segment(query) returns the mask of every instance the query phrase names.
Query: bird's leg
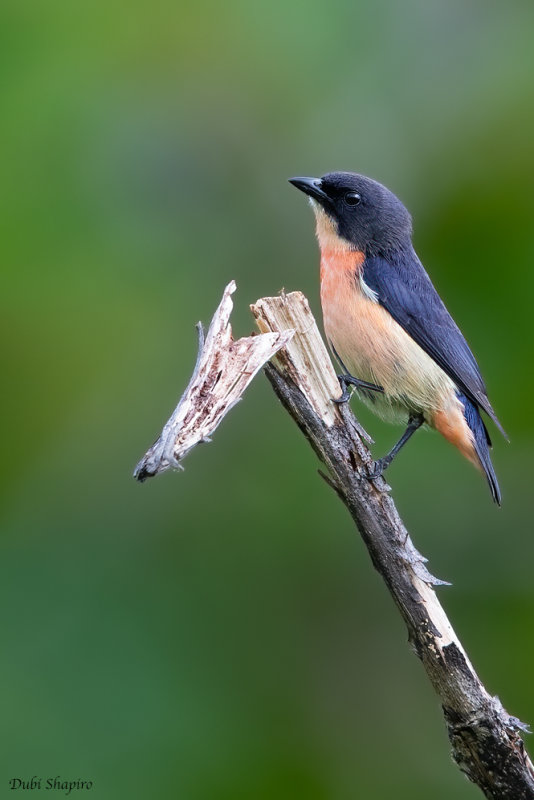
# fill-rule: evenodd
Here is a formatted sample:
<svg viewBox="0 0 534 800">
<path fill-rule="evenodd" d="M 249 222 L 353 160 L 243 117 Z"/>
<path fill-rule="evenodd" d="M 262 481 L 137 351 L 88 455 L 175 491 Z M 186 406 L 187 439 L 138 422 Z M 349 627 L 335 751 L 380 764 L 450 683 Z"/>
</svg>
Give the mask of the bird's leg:
<svg viewBox="0 0 534 800">
<path fill-rule="evenodd" d="M 344 403 L 348 401 L 351 395 L 348 389 L 348 385 L 352 385 L 358 388 L 383 393 L 384 391 L 383 387 L 371 383 L 357 378 L 351 375 L 332 344 L 330 344 L 335 357 L 338 361 L 344 371 L 343 373 L 337 376 L 342 390 L 342 394 L 340 398 L 334 398 L 334 402 L 339 403 Z"/>
<path fill-rule="evenodd" d="M 383 387 L 371 383 L 357 378 L 348 373 L 337 375 L 342 391 L 342 395 L 338 398 L 334 398 L 334 402 L 339 403 L 347 402 L 350 398 L 351 394 L 348 389 L 348 385 L 352 385 L 358 388 L 383 393 L 384 391 Z"/>
<path fill-rule="evenodd" d="M 368 477 L 372 479 L 380 477 L 390 464 L 401 449 L 411 437 L 421 426 L 424 422 L 424 418 L 422 414 L 411 415 L 406 429 L 402 436 L 387 455 L 375 461 L 369 470 Z"/>
</svg>

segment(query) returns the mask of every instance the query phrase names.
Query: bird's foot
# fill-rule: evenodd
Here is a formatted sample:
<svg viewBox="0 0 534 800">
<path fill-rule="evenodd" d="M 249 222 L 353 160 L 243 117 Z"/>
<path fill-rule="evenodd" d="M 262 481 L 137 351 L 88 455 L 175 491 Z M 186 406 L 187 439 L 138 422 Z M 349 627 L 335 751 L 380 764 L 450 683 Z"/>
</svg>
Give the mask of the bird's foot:
<svg viewBox="0 0 534 800">
<path fill-rule="evenodd" d="M 391 459 L 384 457 L 376 460 L 370 465 L 367 471 L 367 476 L 369 480 L 373 480 L 381 477 L 391 462 Z"/>
<path fill-rule="evenodd" d="M 411 437 L 416 430 L 425 422 L 423 414 L 418 414 L 410 415 L 408 425 L 400 440 L 394 446 L 387 455 L 373 462 L 368 471 L 368 478 L 371 480 L 382 476 L 383 472 L 387 469 L 401 449 Z"/>
<path fill-rule="evenodd" d="M 342 395 L 338 398 L 333 398 L 334 402 L 339 403 L 337 404 L 348 402 L 351 396 L 351 392 L 349 391 L 348 386 L 351 385 L 358 389 L 364 389 L 370 391 L 375 391 L 380 393 L 384 393 L 383 387 L 357 378 L 347 373 L 345 373 L 337 376 L 342 390 Z"/>
<path fill-rule="evenodd" d="M 341 386 L 342 390 L 342 393 L 340 397 L 336 398 L 332 398 L 333 402 L 337 404 L 341 404 L 345 403 L 349 401 L 351 397 L 351 393 L 346 384 L 340 381 Z"/>
</svg>

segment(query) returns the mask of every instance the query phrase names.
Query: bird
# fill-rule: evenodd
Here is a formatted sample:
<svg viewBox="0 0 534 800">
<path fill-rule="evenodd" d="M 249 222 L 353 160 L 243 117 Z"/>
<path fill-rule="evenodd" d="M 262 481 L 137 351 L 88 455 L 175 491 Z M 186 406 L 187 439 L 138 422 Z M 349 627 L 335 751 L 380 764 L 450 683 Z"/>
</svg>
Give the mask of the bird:
<svg viewBox="0 0 534 800">
<path fill-rule="evenodd" d="M 367 473 L 370 480 L 379 477 L 414 433 L 422 426 L 437 430 L 485 475 L 494 501 L 501 506 L 501 493 L 490 455 L 491 440 L 480 411 L 488 415 L 504 437 L 508 438 L 489 400 L 485 384 L 472 351 L 439 295 L 413 247 L 411 215 L 394 193 L 375 180 L 352 172 L 330 172 L 320 178 L 298 177 L 289 179 L 290 183 L 308 196 L 315 215 L 316 233 L 320 251 L 320 293 L 325 333 L 330 347 L 342 370 L 339 376 L 342 392 L 336 403 L 349 401 L 351 386 L 362 401 L 384 420 L 406 424 L 405 432 L 387 455 L 375 461 Z"/>
</svg>

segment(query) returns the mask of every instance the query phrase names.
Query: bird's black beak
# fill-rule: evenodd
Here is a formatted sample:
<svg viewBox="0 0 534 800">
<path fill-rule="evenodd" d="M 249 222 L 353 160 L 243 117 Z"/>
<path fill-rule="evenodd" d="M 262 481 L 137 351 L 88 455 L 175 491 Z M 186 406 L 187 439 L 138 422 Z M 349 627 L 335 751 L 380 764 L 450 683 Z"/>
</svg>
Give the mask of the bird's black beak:
<svg viewBox="0 0 534 800">
<path fill-rule="evenodd" d="M 289 179 L 289 182 L 297 188 L 314 199 L 318 201 L 323 205 L 329 205 L 331 201 L 327 194 L 323 191 L 321 179 L 309 177 L 297 177 Z"/>
</svg>

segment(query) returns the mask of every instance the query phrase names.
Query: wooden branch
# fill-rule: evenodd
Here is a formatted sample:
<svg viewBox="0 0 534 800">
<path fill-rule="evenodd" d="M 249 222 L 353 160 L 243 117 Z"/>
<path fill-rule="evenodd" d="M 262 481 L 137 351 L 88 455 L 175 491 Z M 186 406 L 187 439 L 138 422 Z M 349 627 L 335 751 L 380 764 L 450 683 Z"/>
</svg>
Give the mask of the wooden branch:
<svg viewBox="0 0 534 800">
<path fill-rule="evenodd" d="M 229 319 L 233 306 L 231 296 L 235 291 L 236 285 L 233 280 L 225 289 L 222 300 L 213 318 L 206 339 L 201 322 L 196 325 L 199 335 L 199 349 L 196 365 L 191 379 L 175 410 L 155 443 L 136 466 L 134 475 L 140 482 L 170 468 L 183 469 L 181 461 L 193 447 L 202 442 L 211 442 L 210 436 L 228 412 L 239 400 L 247 387 L 259 370 L 278 350 L 289 342 L 294 332 L 286 326 L 283 332 L 270 332 L 233 341 Z"/>
<path fill-rule="evenodd" d="M 135 476 L 140 480 L 177 465 L 186 453 L 214 430 L 263 364 L 272 357 L 265 370 L 277 396 L 298 425 L 329 472 L 321 474 L 346 505 L 366 545 L 374 565 L 383 578 L 408 628 L 409 639 L 441 701 L 454 759 L 460 768 L 492 800 L 534 800 L 534 767 L 525 750 L 519 731 L 528 731 L 527 726 L 508 714 L 498 699 L 486 692 L 433 589 L 442 583 L 428 572 L 425 559 L 415 548 L 399 516 L 383 479 L 369 480 L 366 472 L 373 459 L 362 439 L 369 439 L 355 418 L 348 404 L 337 406 L 331 399 L 340 396 L 340 387 L 305 296 L 298 292 L 260 300 L 251 308 L 261 332 L 259 336 L 232 342 L 229 320 L 235 283 L 229 284 L 214 318 L 205 344 L 201 336 L 199 355 L 193 377 L 177 408 L 158 439 L 136 468 Z"/>
</svg>

